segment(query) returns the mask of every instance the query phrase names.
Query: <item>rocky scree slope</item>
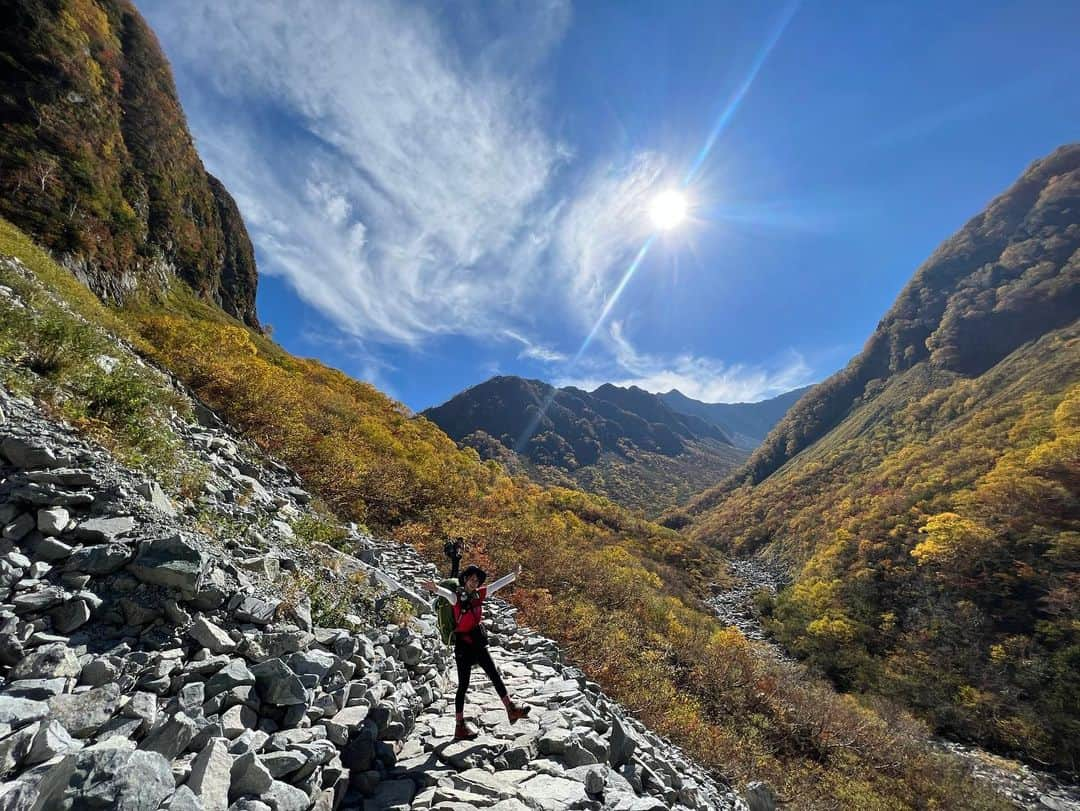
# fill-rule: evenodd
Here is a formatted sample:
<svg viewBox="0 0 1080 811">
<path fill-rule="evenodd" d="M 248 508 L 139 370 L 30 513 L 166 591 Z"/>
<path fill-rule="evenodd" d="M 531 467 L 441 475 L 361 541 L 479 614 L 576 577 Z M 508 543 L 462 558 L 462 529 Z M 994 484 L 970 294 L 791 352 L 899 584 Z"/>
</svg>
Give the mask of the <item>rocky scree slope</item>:
<svg viewBox="0 0 1080 811">
<path fill-rule="evenodd" d="M 47 247 L 104 300 L 122 301 L 137 293 L 162 291 L 174 276 L 252 327 L 258 327 L 255 305 L 257 277 L 253 248 L 235 203 L 220 182 L 206 172 L 189 133 L 168 63 L 151 29 L 129 0 L 71 0 L 65 3 L 19 0 L 5 4 L 0 44 L 0 213 Z"/>
<path fill-rule="evenodd" d="M 345 540 L 353 555 L 298 537 L 293 528 L 315 518 L 295 476 L 223 429 L 206 409 L 196 409 L 203 424 L 177 424 L 187 450 L 207 467 L 201 493 L 176 507 L 153 481 L 120 465 L 64 425 L 46 418 L 31 402 L 0 389 L 0 810 L 88 808 L 265 811 L 348 808 L 645 809 L 747 808 L 745 802 L 635 720 L 562 660 L 555 644 L 516 625 L 511 606 L 492 600 L 490 623 L 494 653 L 516 698 L 534 706 L 531 717 L 511 727 L 491 687 L 478 676 L 467 711 L 484 731 L 474 742 L 452 742 L 452 685 L 447 679 L 452 657 L 438 639 L 426 602 L 409 589 L 392 598 L 386 575 L 410 585 L 435 573 L 413 550 L 350 529 Z M 421 616 L 400 624 L 379 619 L 403 596 Z M 763 785 L 749 788 L 753 808 L 771 808 L 771 795 Z M 239 533 L 224 541 L 212 529 L 224 526 Z"/>
</svg>

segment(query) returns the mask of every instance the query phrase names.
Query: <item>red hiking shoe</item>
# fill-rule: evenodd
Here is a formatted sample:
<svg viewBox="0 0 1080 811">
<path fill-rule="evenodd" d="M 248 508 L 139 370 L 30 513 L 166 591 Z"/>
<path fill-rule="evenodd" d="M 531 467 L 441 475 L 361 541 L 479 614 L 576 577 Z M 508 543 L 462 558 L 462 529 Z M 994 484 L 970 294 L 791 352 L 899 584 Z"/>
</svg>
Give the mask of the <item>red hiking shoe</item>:
<svg viewBox="0 0 1080 811">
<path fill-rule="evenodd" d="M 478 732 L 469 728 L 465 721 L 460 721 L 456 723 L 454 735 L 454 740 L 472 740 L 478 737 Z"/>
<path fill-rule="evenodd" d="M 527 717 L 531 711 L 531 705 L 517 705 L 511 702 L 506 708 L 509 723 L 512 725 L 519 719 Z"/>
</svg>

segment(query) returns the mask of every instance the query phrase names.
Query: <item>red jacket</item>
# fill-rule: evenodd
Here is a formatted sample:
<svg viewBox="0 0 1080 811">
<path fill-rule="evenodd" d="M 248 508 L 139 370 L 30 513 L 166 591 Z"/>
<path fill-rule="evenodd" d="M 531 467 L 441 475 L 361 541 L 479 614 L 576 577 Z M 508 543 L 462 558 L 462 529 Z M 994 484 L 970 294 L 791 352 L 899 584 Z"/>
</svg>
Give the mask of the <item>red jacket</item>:
<svg viewBox="0 0 1080 811">
<path fill-rule="evenodd" d="M 459 640 L 472 644 L 474 640 L 470 632 L 480 627 L 482 616 L 482 603 L 487 594 L 487 587 L 480 587 L 475 594 L 469 600 L 469 608 L 463 611 L 461 598 L 453 605 L 455 625 Z"/>
</svg>

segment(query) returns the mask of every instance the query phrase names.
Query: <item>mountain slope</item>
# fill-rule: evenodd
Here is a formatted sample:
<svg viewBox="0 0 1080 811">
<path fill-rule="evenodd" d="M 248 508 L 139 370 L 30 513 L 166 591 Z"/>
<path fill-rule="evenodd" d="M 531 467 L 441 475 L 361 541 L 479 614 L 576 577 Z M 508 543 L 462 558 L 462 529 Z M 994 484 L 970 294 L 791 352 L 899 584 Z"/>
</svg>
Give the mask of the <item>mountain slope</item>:
<svg viewBox="0 0 1080 811">
<path fill-rule="evenodd" d="M 1007 191 L 945 244 L 920 268 L 856 359 L 801 399 L 738 473 L 691 503 L 691 536 L 742 553 L 760 550 L 789 562 L 796 581 L 773 606 L 772 627 L 782 640 L 845 686 L 903 697 L 947 732 L 1069 769 L 1080 759 L 1080 681 L 1080 406 L 1080 147 L 1073 144 L 1036 163 Z"/>
<path fill-rule="evenodd" d="M 772 429 L 798 400 L 813 387 L 805 386 L 763 401 L 752 403 L 707 403 L 692 399 L 675 389 L 658 396 L 672 409 L 681 414 L 698 417 L 720 428 L 740 447 L 752 450 L 762 443 Z"/>
<path fill-rule="evenodd" d="M 466 535 L 470 559 L 495 572 L 525 565 L 513 594 L 518 620 L 555 637 L 571 662 L 654 729 L 670 736 L 715 773 L 771 780 L 795 809 L 817 809 L 829 804 L 851 809 L 944 807 L 958 795 L 972 808 L 1001 808 L 948 759 L 926 749 L 919 726 L 891 709 L 886 717 L 757 652 L 736 630 L 721 628 L 696 599 L 702 585 L 721 575 L 714 552 L 591 495 L 514 481 L 495 465 L 483 464 L 424 419 L 410 418 L 405 409 L 371 387 L 313 361 L 290 356 L 260 332 L 246 329 L 178 284 L 164 300 L 109 310 L 9 224 L 0 219 L 0 388 L 36 398 L 46 413 L 63 415 L 81 434 L 98 439 L 138 467 L 137 477 L 92 504 L 99 513 L 122 517 L 144 478 L 156 478 L 183 511 L 182 524 L 217 539 L 243 567 L 221 558 L 232 574 L 250 567 L 268 572 L 270 547 L 281 548 L 290 532 L 297 536 L 296 567 L 280 573 L 289 608 L 309 594 L 315 621 L 324 628 L 338 628 L 349 599 L 370 599 L 348 560 L 327 545 L 353 547 L 357 537 L 324 512 L 330 506 L 344 521 L 363 521 L 394 539 L 380 545 L 381 553 L 403 560 L 413 544 L 435 559 L 447 534 Z M 191 423 L 222 426 L 207 404 L 249 440 L 299 472 L 319 511 L 295 517 L 291 530 L 277 515 L 304 500 L 303 492 L 259 487 L 290 474 L 278 462 L 237 453 L 239 444 Z M 160 609 L 166 593 L 145 590 L 119 572 L 114 580 L 125 596 L 104 606 L 126 636 Z M 177 614 L 166 601 L 163 614 L 139 639 L 156 648 L 150 658 L 124 642 L 115 653 L 141 666 L 166 660 Z M 61 593 L 39 582 L 62 579 L 63 571 L 37 568 L 37 579 L 22 578 L 19 608 Z M 106 563 L 131 552 L 124 538 L 115 543 L 90 544 L 83 554 Z M 18 637 L 33 646 L 49 639 L 45 618 L 18 625 Z M 196 390 L 202 401 L 193 404 L 151 365 L 156 361 Z M 550 680 L 546 701 L 560 701 L 577 687 Z M 42 772 L 34 768 L 0 787 L 0 795 L 33 779 Z M 0 434 L 14 425 L 16 412 L 5 400 Z M 293 633 L 274 628 L 273 645 L 289 645 Z M 14 764 L 21 769 L 24 738 L 15 733 Z M 243 621 L 243 639 L 259 640 L 263 632 Z M 28 520 L 21 503 L 8 539 Z M 203 452 L 193 461 L 185 448 L 193 435 Z M 168 679 L 154 678 L 145 689 L 180 686 Z M 525 638 L 530 663 L 538 653 L 536 636 Z M 357 771 L 360 788 L 370 792 L 373 776 Z M 243 722 L 244 691 L 230 713 Z M 385 640 L 383 625 L 360 630 Z M 31 500 L 42 490 L 37 482 L 23 489 Z M 258 659 L 268 655 L 258 644 L 246 650 Z M 224 662 L 200 653 L 201 667 Z M 668 764 L 682 778 L 688 773 L 678 760 Z M 223 612 L 213 620 L 233 628 Z M 21 571 L 21 556 L 6 559 Z M 257 533 L 247 521 L 260 515 Z M 100 577 L 86 587 L 97 593 Z M 581 671 L 569 673 L 580 686 Z"/>
<path fill-rule="evenodd" d="M 0 44 L 0 212 L 55 253 L 81 279 L 101 297 L 121 302 L 139 291 L 160 293 L 174 275 L 248 325 L 257 326 L 255 295 L 257 280 L 253 249 L 232 200 L 220 183 L 205 171 L 188 132 L 169 66 L 152 32 L 129 0 L 70 0 L 64 3 L 25 0 L 6 4 Z"/>
<path fill-rule="evenodd" d="M 476 449 L 484 459 L 495 459 L 541 483 L 578 486 L 654 516 L 721 478 L 746 457 L 719 428 L 697 417 L 675 413 L 656 396 L 637 388 L 622 388 L 606 384 L 589 393 L 572 387 L 557 389 L 541 381 L 510 377 L 496 377 L 460 393 L 446 403 L 421 413 L 461 444 Z"/>
</svg>

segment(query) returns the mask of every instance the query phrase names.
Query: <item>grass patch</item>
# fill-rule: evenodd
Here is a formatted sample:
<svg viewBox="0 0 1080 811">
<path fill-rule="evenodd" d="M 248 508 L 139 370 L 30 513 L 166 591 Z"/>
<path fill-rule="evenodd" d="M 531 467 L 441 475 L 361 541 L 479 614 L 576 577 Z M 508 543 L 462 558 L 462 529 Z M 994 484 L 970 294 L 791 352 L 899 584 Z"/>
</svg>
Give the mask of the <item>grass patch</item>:
<svg viewBox="0 0 1080 811">
<path fill-rule="evenodd" d="M 173 413 L 185 414 L 189 406 L 153 371 L 138 364 L 107 331 L 116 326 L 122 336 L 130 332 L 82 285 L 7 222 L 0 219 L 0 284 L 14 291 L 14 297 L 0 295 L 0 361 L 5 365 L 5 383 L 15 391 L 36 397 L 53 415 L 66 419 L 112 451 L 123 463 L 146 470 L 164 478 L 179 465 L 179 442 L 169 427 Z M 31 274 L 27 273 L 5 255 L 20 261 Z"/>
</svg>

